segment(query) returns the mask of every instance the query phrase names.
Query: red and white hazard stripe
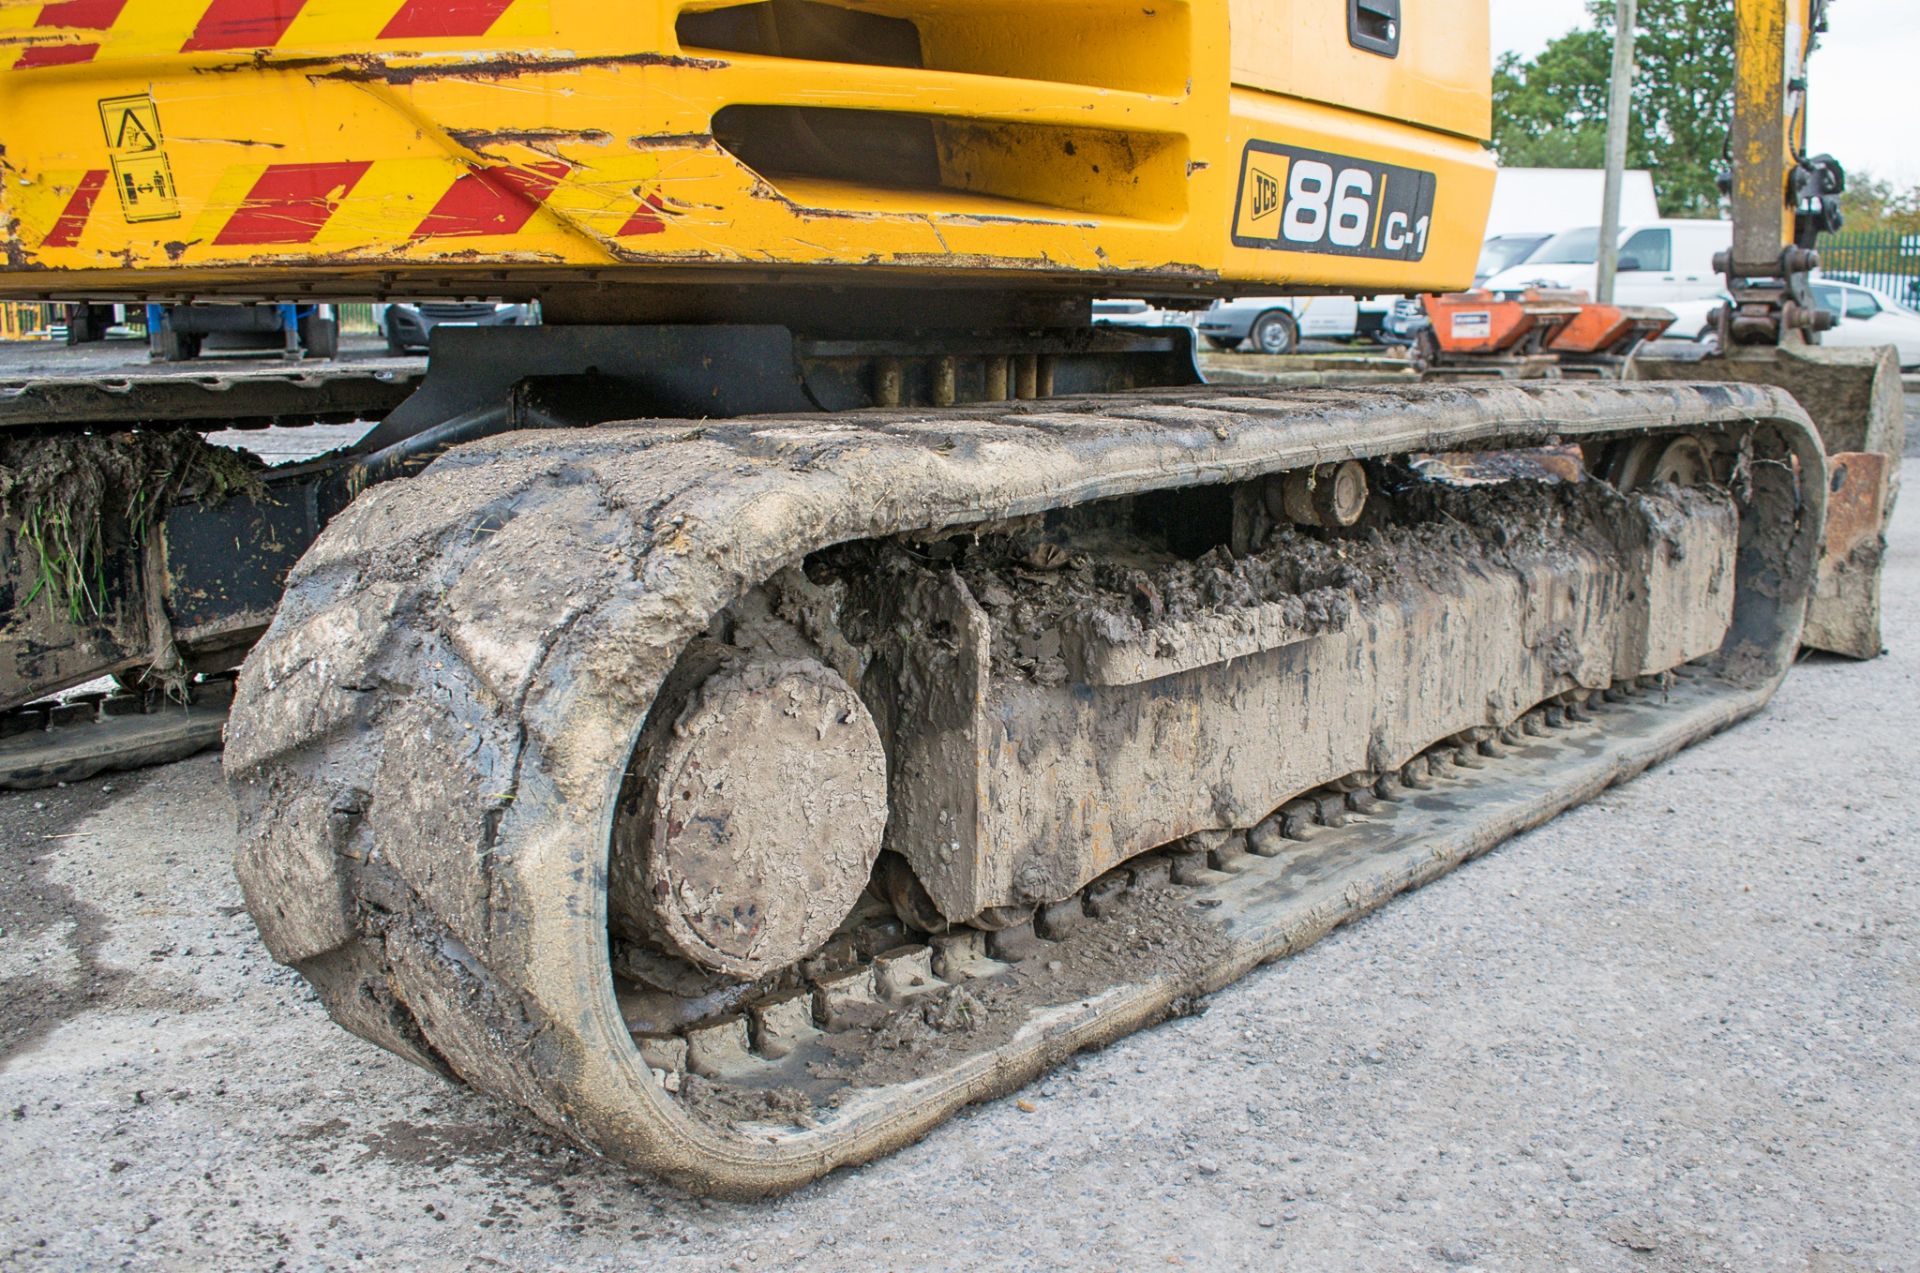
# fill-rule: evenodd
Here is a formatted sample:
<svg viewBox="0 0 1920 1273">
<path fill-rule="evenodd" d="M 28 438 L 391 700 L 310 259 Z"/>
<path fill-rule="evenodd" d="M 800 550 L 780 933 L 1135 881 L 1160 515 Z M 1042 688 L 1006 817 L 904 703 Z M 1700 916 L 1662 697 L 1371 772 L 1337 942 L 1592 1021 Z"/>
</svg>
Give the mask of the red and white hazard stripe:
<svg viewBox="0 0 1920 1273">
<path fill-rule="evenodd" d="M 179 51 L 186 53 L 271 49 L 279 45 L 310 0 L 203 0 L 205 4 Z M 394 0 L 397 5 L 377 32 L 369 31 L 370 39 L 386 40 L 484 37 L 516 0 Z M 32 30 L 108 34 L 127 7 L 127 0 L 57 0 L 43 5 Z M 29 45 L 14 63 L 15 70 L 81 64 L 93 61 L 105 39 Z"/>
<path fill-rule="evenodd" d="M 201 16 L 191 36 L 182 47 L 182 52 L 267 48 L 276 46 L 305 4 L 307 0 L 214 0 Z"/>
<path fill-rule="evenodd" d="M 69 248 L 77 246 L 81 234 L 85 228 L 94 206 L 106 184 L 108 173 L 104 170 L 92 170 L 83 176 L 51 231 L 41 244 L 47 248 Z"/>
<path fill-rule="evenodd" d="M 561 160 L 520 168 L 508 165 L 475 167 L 459 177 L 412 233 L 410 238 L 495 236 L 518 233 L 546 201 L 562 178 L 571 170 L 571 165 Z"/>
<path fill-rule="evenodd" d="M 484 36 L 514 0 L 407 0 L 380 33 L 379 38 L 388 39 Z"/>
<path fill-rule="evenodd" d="M 35 24 L 36 29 L 60 29 L 106 32 L 117 21 L 127 0 L 60 0 L 43 6 Z M 88 63 L 99 52 L 99 42 L 76 43 L 34 45 L 25 49 L 15 64 L 16 69 Z"/>
<path fill-rule="evenodd" d="M 273 164 L 241 176 L 246 192 L 208 237 L 214 248 L 298 247 L 316 244 L 376 164 L 370 161 Z M 521 233 L 577 169 L 563 160 L 520 166 L 506 164 L 470 165 L 454 176 L 428 210 L 406 233 L 408 241 L 509 236 Z M 82 173 L 40 245 L 44 249 L 76 249 L 109 183 L 109 172 L 97 170 Z M 658 192 L 636 192 L 636 201 L 624 215 L 610 208 L 595 216 L 622 217 L 611 233 L 617 239 L 666 233 L 675 214 Z M 335 246 L 346 247 L 354 240 L 337 229 L 332 236 Z"/>
<path fill-rule="evenodd" d="M 263 172 L 241 204 L 214 239 L 217 246 L 306 244 L 313 240 L 371 165 L 364 162 L 271 165 Z"/>
</svg>

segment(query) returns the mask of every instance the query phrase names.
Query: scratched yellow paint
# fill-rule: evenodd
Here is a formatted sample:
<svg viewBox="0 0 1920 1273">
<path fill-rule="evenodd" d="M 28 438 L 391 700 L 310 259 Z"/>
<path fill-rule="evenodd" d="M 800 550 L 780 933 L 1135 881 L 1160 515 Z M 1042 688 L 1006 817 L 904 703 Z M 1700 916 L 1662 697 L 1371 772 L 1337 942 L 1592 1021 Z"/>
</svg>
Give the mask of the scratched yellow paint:
<svg viewBox="0 0 1920 1273">
<path fill-rule="evenodd" d="M 82 169 L 44 170 L 37 181 L 20 185 L 9 213 L 18 220 L 20 227 L 12 233 L 37 241 L 51 233 L 73 193 L 80 185 L 86 174 Z"/>
<path fill-rule="evenodd" d="M 300 48 L 349 47 L 356 43 L 367 43 L 376 28 L 365 0 L 307 0 L 294 19 L 281 43 L 283 47 Z M 176 5 L 179 10 L 192 11 L 195 5 Z"/>
<path fill-rule="evenodd" d="M 374 163 L 312 240 L 313 250 L 328 254 L 349 250 L 392 233 L 391 226 L 418 223 L 432 207 L 436 195 L 428 193 L 446 185 L 459 170 L 458 165 L 440 158 L 409 160 L 391 160 Z"/>
<path fill-rule="evenodd" d="M 625 0 L 515 0 L 484 35 L 411 41 L 378 39 L 401 0 L 309 0 L 275 48 L 183 53 L 207 0 L 131 0 L 106 33 L 36 28 L 41 6 L 0 0 L 0 297 L 47 298 L 185 290 L 257 295 L 297 285 L 316 295 L 354 296 L 442 287 L 528 296 L 582 278 L 638 280 L 688 266 L 738 282 L 801 266 L 867 278 L 1040 275 L 1087 293 L 1140 294 L 1318 287 L 1399 291 L 1456 287 L 1470 279 L 1491 194 L 1491 162 L 1481 143 L 1489 94 L 1484 16 L 1451 25 L 1429 20 L 1439 0 L 1410 0 L 1402 60 L 1348 49 L 1345 5 L 1286 0 L 1076 0 L 866 0 L 859 11 L 915 21 L 926 67 L 830 63 L 680 47 L 674 26 L 682 9 L 725 6 Z M 1418 260 L 1234 246 L 1246 148 L 1257 140 L 1433 174 L 1432 231 Z M 876 165 L 870 181 L 751 169 L 713 139 L 715 113 L 731 105 L 887 111 L 931 121 L 939 183 L 904 183 Z M 109 182 L 69 247 L 47 244 L 85 173 L 111 167 L 97 103 L 147 93 L 163 127 L 179 217 L 134 222 Z M 563 164 L 565 172 L 508 233 L 423 234 L 423 223 L 464 174 Z M 311 228 L 298 242 L 219 241 L 264 175 L 293 165 L 365 165 L 358 181 L 295 211 Z M 84 63 L 14 69 L 14 49 L 82 41 L 100 45 Z M 1299 58 L 1316 48 L 1352 70 L 1343 82 Z M 1289 24 L 1282 57 L 1273 24 Z"/>
<path fill-rule="evenodd" d="M 43 6 L 40 0 L 0 0 L 0 41 L 6 41 L 8 45 L 35 25 Z"/>
<path fill-rule="evenodd" d="M 1792 96 L 1792 82 L 1803 79 L 1814 33 L 1811 28 L 1811 0 L 1735 0 L 1734 11 L 1736 53 L 1735 139 L 1745 139 L 1733 168 L 1737 249 L 1747 261 L 1765 260 L 1794 241 L 1795 207 L 1781 175 L 1793 171 L 1806 139 L 1806 107 L 1804 95 Z"/>
<path fill-rule="evenodd" d="M 132 64 L 173 57 L 193 31 L 206 6 L 196 0 L 185 4 L 175 0 L 129 0 L 103 45 L 98 61 L 103 65 L 121 64 L 122 71 L 131 71 Z M 75 35 L 90 41 L 99 38 L 95 32 L 82 32 Z M 44 71 L 16 73 L 39 75 Z"/>
</svg>

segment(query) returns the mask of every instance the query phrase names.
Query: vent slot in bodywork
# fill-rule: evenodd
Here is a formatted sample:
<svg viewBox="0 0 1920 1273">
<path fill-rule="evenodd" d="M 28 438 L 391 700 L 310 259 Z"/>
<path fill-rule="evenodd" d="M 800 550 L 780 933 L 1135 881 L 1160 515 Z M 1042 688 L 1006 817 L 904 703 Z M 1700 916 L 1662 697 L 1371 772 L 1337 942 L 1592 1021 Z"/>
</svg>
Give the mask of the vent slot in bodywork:
<svg viewBox="0 0 1920 1273">
<path fill-rule="evenodd" d="M 715 140 L 754 172 L 800 203 L 821 203 L 822 191 L 800 187 L 826 181 L 843 188 L 973 195 L 1050 209 L 1163 222 L 1177 220 L 1186 210 L 1186 140 L 1178 135 L 820 107 L 730 106 L 717 113 L 712 124 Z M 846 206 L 844 198 L 828 198 L 825 204 Z M 926 210 L 940 210 L 939 201 L 928 201 Z"/>
<path fill-rule="evenodd" d="M 932 71 L 1032 80 L 1172 96 L 1187 96 L 1191 77 L 1191 27 L 1187 0 L 1166 0 L 1149 5 L 1108 0 L 1082 0 L 1069 4 L 1036 0 L 985 0 L 964 7 L 940 0 L 874 0 L 854 8 L 821 0 L 755 0 L 749 3 L 687 10 L 676 21 L 677 40 L 684 51 L 772 57 L 829 64 L 920 68 Z"/>
<path fill-rule="evenodd" d="M 710 51 L 847 64 L 923 68 L 919 31 L 911 21 L 809 0 L 764 0 L 732 7 L 684 12 L 677 18 L 676 33 L 681 46 Z"/>
</svg>

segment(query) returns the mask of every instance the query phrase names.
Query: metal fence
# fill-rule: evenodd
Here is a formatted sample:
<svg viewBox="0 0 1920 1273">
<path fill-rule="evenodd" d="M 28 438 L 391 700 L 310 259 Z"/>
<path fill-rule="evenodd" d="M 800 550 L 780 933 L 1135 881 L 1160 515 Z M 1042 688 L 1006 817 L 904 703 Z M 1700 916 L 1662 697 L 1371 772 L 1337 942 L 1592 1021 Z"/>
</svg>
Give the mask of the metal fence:
<svg viewBox="0 0 1920 1273">
<path fill-rule="evenodd" d="M 0 302 L 0 340 L 63 340 L 66 334 L 66 309 L 65 305 Z M 341 304 L 336 307 L 341 334 L 353 336 L 374 336 L 380 333 L 373 304 Z M 136 304 L 116 306 L 114 326 L 125 329 L 125 334 L 139 335 L 145 332 L 145 307 Z"/>
<path fill-rule="evenodd" d="M 1902 304 L 1911 306 L 1920 301 L 1920 234 L 1904 234 L 1896 232 L 1856 232 L 1824 237 L 1819 247 L 1824 277 L 1835 281 L 1854 282 L 1885 292 Z"/>
<path fill-rule="evenodd" d="M 340 333 L 344 335 L 373 335 L 379 333 L 375 321 L 373 304 L 341 304 L 336 307 Z"/>
<path fill-rule="evenodd" d="M 0 340 L 46 339 L 56 324 L 64 325 L 64 310 L 58 306 L 46 304 L 0 303 Z"/>
<path fill-rule="evenodd" d="M 43 340 L 66 341 L 68 333 L 68 305 L 5 302 L 0 304 L 0 340 Z M 145 338 L 147 308 L 140 304 L 115 304 L 94 307 L 100 320 L 113 338 Z"/>
</svg>

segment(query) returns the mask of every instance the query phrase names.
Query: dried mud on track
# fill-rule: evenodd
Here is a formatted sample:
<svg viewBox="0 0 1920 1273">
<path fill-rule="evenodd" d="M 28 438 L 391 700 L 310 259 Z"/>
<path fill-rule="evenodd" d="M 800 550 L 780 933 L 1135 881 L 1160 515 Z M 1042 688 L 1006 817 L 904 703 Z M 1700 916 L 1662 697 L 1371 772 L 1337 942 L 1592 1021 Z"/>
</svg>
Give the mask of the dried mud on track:
<svg viewBox="0 0 1920 1273">
<path fill-rule="evenodd" d="M 1893 653 L 1866 667 L 1810 658 L 1763 715 L 1213 998 L 1210 1009 L 1083 1057 L 1012 1098 L 967 1112 L 907 1151 L 761 1206 L 702 1203 L 592 1161 L 491 1102 L 449 1086 L 334 1028 L 305 987 L 261 952 L 231 877 L 232 813 L 213 756 L 52 792 L 0 796 L 0 1268 L 740 1269 L 1271 1267 L 1290 1269 L 1920 1270 L 1920 736 L 1920 502 L 1911 490 L 1896 525 L 1886 600 Z"/>
</svg>

